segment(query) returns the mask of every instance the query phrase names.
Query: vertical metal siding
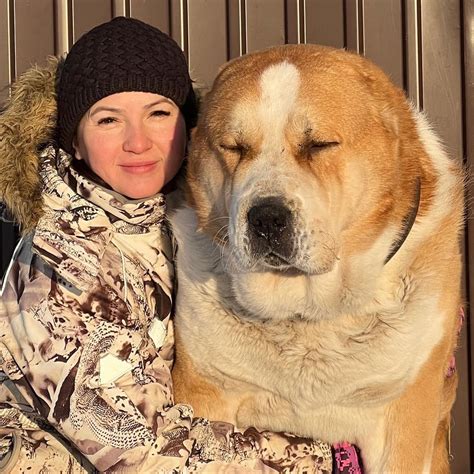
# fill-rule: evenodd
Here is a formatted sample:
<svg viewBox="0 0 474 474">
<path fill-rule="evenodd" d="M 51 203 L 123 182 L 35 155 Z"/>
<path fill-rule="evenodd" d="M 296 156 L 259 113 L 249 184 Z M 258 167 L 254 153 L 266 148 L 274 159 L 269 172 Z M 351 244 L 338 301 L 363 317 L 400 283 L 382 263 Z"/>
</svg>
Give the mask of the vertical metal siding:
<svg viewBox="0 0 474 474">
<path fill-rule="evenodd" d="M 75 41 L 92 28 L 97 25 L 108 21 L 113 18 L 113 9 L 114 3 L 110 0 L 73 0 L 71 9 L 73 32 L 73 40 Z M 118 2 L 115 3 L 119 6 Z"/>
<path fill-rule="evenodd" d="M 300 39 L 302 31 L 300 23 L 300 17 L 302 9 L 300 5 L 302 0 L 286 0 L 285 4 L 286 34 L 286 43 L 291 44 L 301 43 Z"/>
<path fill-rule="evenodd" d="M 464 389 L 461 393 L 462 399 L 458 399 L 459 414 L 457 418 L 464 419 L 464 424 L 470 424 L 470 471 L 474 471 L 474 318 L 473 304 L 474 300 L 474 222 L 472 218 L 473 214 L 474 184 L 473 177 L 469 177 L 467 193 L 468 207 L 467 214 L 469 218 L 467 222 L 466 249 L 467 257 L 466 263 L 467 283 L 467 299 L 470 303 L 469 312 L 470 317 L 467 321 L 462 340 L 462 344 L 464 348 L 462 361 L 463 365 L 460 369 Z M 474 168 L 474 0 L 468 0 L 461 3 L 463 44 L 462 42 L 463 62 L 462 72 L 463 98 L 463 154 L 466 165 L 471 172 Z M 466 439 L 454 439 L 455 445 L 462 443 L 467 444 Z M 466 416 L 467 409 L 470 405 L 470 416 Z M 466 459 L 465 466 L 469 466 Z M 463 455 L 467 458 L 467 452 Z"/>
<path fill-rule="evenodd" d="M 460 5 L 458 1 L 432 0 L 427 5 L 423 4 L 421 15 L 422 29 L 427 33 L 422 35 L 422 51 L 423 108 L 446 144 L 451 156 L 462 159 L 462 83 L 461 28 Z M 435 31 L 438 34 L 429 34 Z"/>
<path fill-rule="evenodd" d="M 364 33 L 364 55 L 381 66 L 390 77 L 394 83 L 403 88 L 404 86 L 404 41 L 403 28 L 402 5 L 399 0 L 366 0 L 364 3 L 363 15 Z"/>
<path fill-rule="evenodd" d="M 189 64 L 191 75 L 198 85 L 203 86 L 211 84 L 220 65 L 226 62 L 228 58 L 227 37 L 227 22 L 225 21 L 227 13 L 226 8 L 226 3 L 221 0 L 194 0 L 189 2 L 188 11 L 188 44 Z"/>
<path fill-rule="evenodd" d="M 423 104 L 422 89 L 422 52 L 421 48 L 422 40 L 421 17 L 421 2 L 418 0 L 407 0 L 405 4 L 405 19 L 404 23 L 405 29 L 405 88 L 409 97 L 418 109 L 422 109 Z"/>
<path fill-rule="evenodd" d="M 364 54 L 364 47 L 363 0 L 345 0 L 344 19 L 346 39 L 345 45 L 347 49 L 357 52 L 360 54 Z"/>
<path fill-rule="evenodd" d="M 443 140 L 449 155 L 458 160 L 463 160 L 463 120 L 462 105 L 463 101 L 462 84 L 462 58 L 461 3 L 457 1 L 432 0 L 425 3 L 421 1 L 421 57 L 422 107 Z M 461 336 L 457 359 L 457 363 L 461 374 L 456 403 L 453 412 L 454 428 L 452 432 L 452 443 L 455 448 L 467 442 L 470 438 L 469 416 L 465 412 L 469 399 L 469 373 L 468 366 L 469 342 L 466 329 Z M 454 464 L 458 472 L 470 472 L 472 467 L 468 452 L 454 449 Z"/>
<path fill-rule="evenodd" d="M 170 33 L 170 9 L 169 0 L 130 0 L 130 16 L 139 19 L 159 28 L 162 31 L 168 34 Z M 115 12 L 114 16 L 129 16 L 124 13 Z"/>
<path fill-rule="evenodd" d="M 472 169 L 474 164 L 474 0 L 463 1 L 463 42 L 464 78 L 463 82 L 464 102 L 464 125 L 463 129 L 464 135 L 464 155 L 466 164 Z M 474 426 L 474 418 L 473 414 L 474 408 L 474 322 L 471 302 L 471 317 L 464 334 L 463 343 L 469 348 L 468 342 L 470 341 L 470 358 L 466 362 L 466 369 L 461 372 L 465 378 L 471 377 L 467 381 L 470 392 L 470 398 L 463 406 L 468 406 L 470 401 L 471 413 L 471 473 L 474 468 Z M 467 262 L 468 290 L 469 301 L 474 301 L 474 224 L 472 207 L 470 207 L 468 213 L 469 217 L 466 244 L 468 258 Z M 474 194 L 474 183 L 472 178 L 469 182 L 467 195 L 471 206 Z"/>
<path fill-rule="evenodd" d="M 244 0 L 227 0 L 226 4 L 227 6 L 227 17 L 226 21 L 228 34 L 227 42 L 228 60 L 245 54 L 247 48 L 246 39 L 245 5 Z"/>
<path fill-rule="evenodd" d="M 10 52 L 11 48 L 10 43 L 10 27 L 9 22 L 10 18 L 9 9 L 9 0 L 0 0 L 0 104 L 3 103 L 8 96 L 8 86 L 12 79 L 12 74 L 10 60 L 11 56 Z"/>
<path fill-rule="evenodd" d="M 48 54 L 63 54 L 81 34 L 96 25 L 119 15 L 136 17 L 153 24 L 172 36 L 185 51 L 193 77 L 200 86 L 210 87 L 219 67 L 227 60 L 271 45 L 287 43 L 317 43 L 346 48 L 365 55 L 381 66 L 399 86 L 403 87 L 415 105 L 425 111 L 444 141 L 450 154 L 472 166 L 474 148 L 474 0 L 0 0 L 0 104 L 7 97 L 9 83 L 33 63 L 43 63 Z M 472 441 L 474 394 L 472 387 L 474 364 L 474 325 L 467 321 L 457 354 L 460 379 L 457 401 L 453 413 L 452 448 L 453 455 L 452 472 L 457 473 L 472 472 L 474 455 Z M 466 237 L 466 291 L 468 300 L 474 300 L 474 225 L 469 219 Z M 2 251 L 0 265 L 5 268 L 17 234 L 11 226 L 2 223 L 0 237 Z M 472 179 L 468 185 L 469 200 L 474 194 L 474 185 Z"/>
<path fill-rule="evenodd" d="M 9 12 L 12 16 L 13 22 L 14 39 L 11 51 L 14 66 L 13 66 L 16 78 L 34 64 L 43 62 L 47 56 L 55 54 L 54 30 L 54 6 L 52 0 L 24 0 L 22 1 L 13 3 L 13 9 Z M 33 32 L 31 26 L 33 18 L 35 27 Z"/>
<path fill-rule="evenodd" d="M 344 14 L 344 0 L 308 0 L 304 3 L 305 25 L 305 42 L 319 44 L 341 48 L 345 47 Z"/>
<path fill-rule="evenodd" d="M 188 34 L 187 11 L 188 0 L 170 0 L 170 34 L 181 47 L 187 56 L 188 54 Z"/>
<path fill-rule="evenodd" d="M 247 53 L 258 50 L 274 45 L 285 44 L 285 7 L 284 0 L 246 0 L 245 11 Z"/>
</svg>

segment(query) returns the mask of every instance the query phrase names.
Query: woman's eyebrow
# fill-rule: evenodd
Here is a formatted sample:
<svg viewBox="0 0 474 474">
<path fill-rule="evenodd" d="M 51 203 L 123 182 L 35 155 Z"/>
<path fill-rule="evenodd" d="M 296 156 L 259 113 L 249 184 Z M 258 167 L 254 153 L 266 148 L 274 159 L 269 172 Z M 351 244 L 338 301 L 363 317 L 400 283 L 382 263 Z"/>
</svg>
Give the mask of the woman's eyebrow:
<svg viewBox="0 0 474 474">
<path fill-rule="evenodd" d="M 147 109 L 151 108 L 156 105 L 158 105 L 162 103 L 167 103 L 171 105 L 175 105 L 173 101 L 172 101 L 167 98 L 163 97 L 163 98 L 157 100 L 151 103 L 144 106 L 145 109 Z"/>
<path fill-rule="evenodd" d="M 90 116 L 92 116 L 100 112 L 106 112 L 121 113 L 122 111 L 122 109 L 118 108 L 103 106 L 99 106 L 92 111 L 91 110 Z"/>
</svg>

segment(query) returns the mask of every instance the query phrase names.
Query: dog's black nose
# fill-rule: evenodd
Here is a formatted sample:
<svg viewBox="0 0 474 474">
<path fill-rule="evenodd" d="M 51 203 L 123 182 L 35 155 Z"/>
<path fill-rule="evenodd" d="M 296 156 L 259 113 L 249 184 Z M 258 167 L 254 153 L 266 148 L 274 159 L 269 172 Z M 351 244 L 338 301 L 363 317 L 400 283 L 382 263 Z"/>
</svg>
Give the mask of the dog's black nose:
<svg viewBox="0 0 474 474">
<path fill-rule="evenodd" d="M 266 239 L 270 241 L 278 240 L 288 227 L 291 217 L 291 211 L 286 207 L 276 198 L 267 198 L 250 208 L 248 212 L 248 222 L 251 232 L 258 236 Z"/>
<path fill-rule="evenodd" d="M 265 257 L 269 254 L 275 254 L 280 257 L 285 258 L 289 258 L 292 250 L 292 212 L 279 198 L 273 197 L 269 197 L 260 200 L 253 205 L 249 210 L 247 216 L 249 233 L 248 234 L 251 247 L 255 256 Z"/>
</svg>

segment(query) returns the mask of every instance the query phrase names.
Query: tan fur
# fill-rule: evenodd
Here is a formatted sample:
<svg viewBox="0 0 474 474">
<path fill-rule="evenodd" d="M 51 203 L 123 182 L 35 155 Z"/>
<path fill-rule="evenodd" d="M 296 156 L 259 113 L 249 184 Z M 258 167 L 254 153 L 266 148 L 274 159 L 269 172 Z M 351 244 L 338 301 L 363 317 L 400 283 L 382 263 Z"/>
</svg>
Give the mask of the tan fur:
<svg viewBox="0 0 474 474">
<path fill-rule="evenodd" d="M 178 377 L 174 379 L 173 390 L 174 396 L 176 400 L 184 400 L 192 406 L 198 407 L 198 412 L 199 416 L 211 419 L 225 420 L 232 419 L 234 415 L 229 407 L 227 401 L 232 398 L 232 394 L 227 394 L 221 389 L 215 385 L 208 382 L 199 375 L 197 368 L 186 354 L 185 348 L 178 337 L 175 342 L 175 351 L 180 354 L 179 358 L 175 360 L 174 369 L 175 373 L 186 374 L 186 377 Z M 189 391 L 189 387 L 192 387 L 192 391 Z"/>
<path fill-rule="evenodd" d="M 190 402 L 198 415 L 259 428 L 290 431 L 332 442 L 349 441 L 361 447 L 366 472 L 449 472 L 446 442 L 457 378 L 444 376 L 455 348 L 460 297 L 461 262 L 459 244 L 463 215 L 463 181 L 461 169 L 445 156 L 434 135 L 383 72 L 364 58 L 339 50 L 308 45 L 279 47 L 231 61 L 220 73 L 204 103 L 192 146 L 188 170 L 188 208 L 179 210 L 172 220 L 178 240 L 177 361 L 173 373 L 178 401 Z M 246 212 L 255 197 L 275 195 L 287 201 L 297 217 L 298 237 L 309 250 L 298 260 L 294 272 L 272 271 L 253 259 L 246 246 Z M 415 223 L 404 243 L 387 265 L 385 259 L 414 203 L 417 180 L 421 186 L 421 197 Z M 309 134 L 313 140 L 339 143 L 310 154 L 304 142 Z M 236 153 L 234 145 L 246 145 Z"/>
<path fill-rule="evenodd" d="M 20 224 L 21 232 L 25 234 L 32 230 L 42 213 L 42 206 L 38 170 L 38 147 L 51 142 L 54 132 L 56 116 L 55 76 L 59 59 L 51 56 L 46 67 L 33 67 L 21 76 L 12 86 L 10 98 L 7 102 L 4 110 L 0 116 L 0 165 L 3 172 L 0 176 L 0 200 L 6 204 L 16 222 Z"/>
</svg>

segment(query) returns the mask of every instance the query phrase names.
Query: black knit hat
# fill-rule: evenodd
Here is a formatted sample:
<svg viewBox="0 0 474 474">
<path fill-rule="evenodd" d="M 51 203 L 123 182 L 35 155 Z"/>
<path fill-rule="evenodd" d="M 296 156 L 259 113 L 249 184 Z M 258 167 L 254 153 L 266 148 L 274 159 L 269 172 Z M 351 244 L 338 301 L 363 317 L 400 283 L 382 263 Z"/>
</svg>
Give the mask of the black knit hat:
<svg viewBox="0 0 474 474">
<path fill-rule="evenodd" d="M 72 144 L 74 135 L 81 118 L 94 103 L 111 94 L 128 91 L 149 92 L 156 93 L 171 99 L 182 111 L 188 129 L 195 125 L 197 114 L 197 105 L 184 54 L 176 42 L 158 29 L 136 19 L 121 17 L 117 17 L 94 28 L 84 35 L 73 45 L 62 66 L 58 70 L 56 90 L 58 107 L 57 129 L 59 146 L 69 153 L 73 152 Z"/>
</svg>

